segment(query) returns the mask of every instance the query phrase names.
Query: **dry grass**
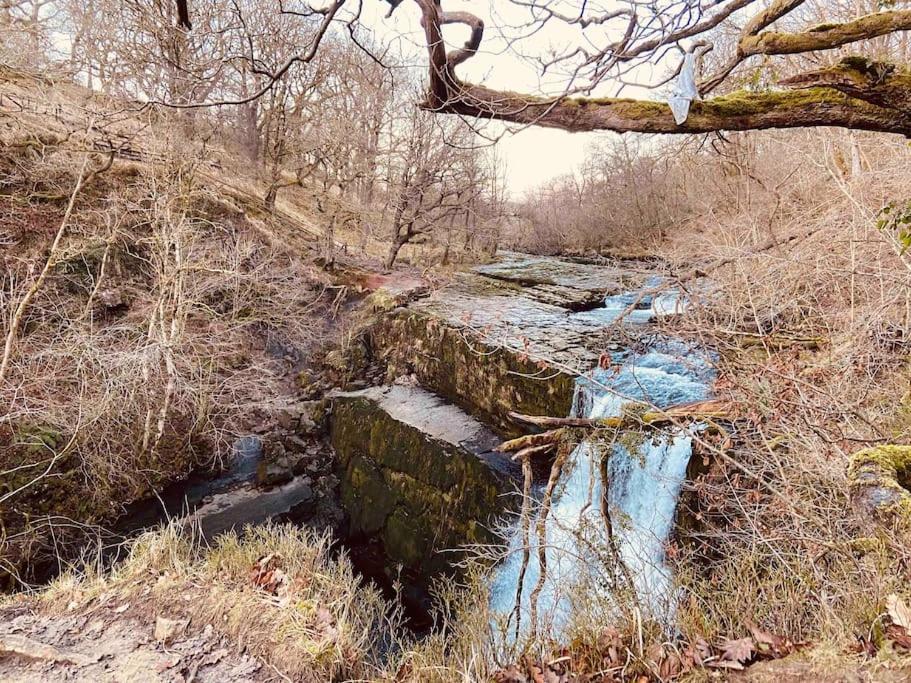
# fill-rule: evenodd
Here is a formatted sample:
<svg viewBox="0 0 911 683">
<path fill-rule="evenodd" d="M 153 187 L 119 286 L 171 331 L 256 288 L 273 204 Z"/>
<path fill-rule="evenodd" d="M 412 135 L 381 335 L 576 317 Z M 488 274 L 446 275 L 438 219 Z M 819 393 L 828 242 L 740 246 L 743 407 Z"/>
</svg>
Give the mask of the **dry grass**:
<svg viewBox="0 0 911 683">
<path fill-rule="evenodd" d="M 141 615 L 152 624 L 158 615 L 173 619 L 189 618 L 191 630 L 200 630 L 208 624 L 297 681 L 357 680 L 376 676 L 388 649 L 394 647 L 399 617 L 384 601 L 378 591 L 362 584 L 345 557 L 332 554 L 328 537 L 288 525 L 245 530 L 243 540 L 233 532 L 220 537 L 215 545 L 208 549 L 177 523 L 140 536 L 133 544 L 128 558 L 111 574 L 68 574 L 58 579 L 40 594 L 37 605 L 50 612 L 92 609 L 114 598 L 130 604 L 130 616 Z M 271 556 L 271 565 L 280 570 L 265 580 L 254 573 L 258 561 Z"/>
<path fill-rule="evenodd" d="M 911 275 L 891 236 L 876 229 L 876 213 L 886 202 L 911 197 L 906 171 L 909 155 L 905 143 L 887 138 L 797 133 L 754 135 L 749 141 L 738 139 L 721 163 L 690 159 L 692 184 L 711 186 L 698 219 L 691 221 L 667 252 L 683 272 L 695 264 L 727 263 L 711 272 L 712 292 L 677 331 L 720 351 L 718 394 L 743 406 L 733 442 L 704 443 L 701 448 L 713 465 L 694 485 L 696 530 L 686 534 L 675 564 L 686 594 L 682 616 L 684 632 L 709 639 L 747 633 L 751 624 L 842 652 L 863 640 L 880 642 L 884 597 L 890 593 L 906 594 L 909 577 L 908 529 L 872 524 L 868 514 L 851 506 L 846 471 L 850 454 L 873 443 L 907 442 L 911 425 L 907 419 L 909 303 Z M 844 162 L 854 144 L 861 163 L 852 171 Z M 742 467 L 712 457 L 721 448 Z"/>
<path fill-rule="evenodd" d="M 64 210 L 83 161 L 89 168 L 102 166 L 106 156 L 84 152 L 94 134 L 85 129 L 66 136 L 43 127 L 55 119 L 23 117 L 4 132 L 6 147 L 0 158 L 0 256 L 5 267 L 0 287 L 4 337 L 12 340 L 8 371 L 0 383 L 0 452 L 0 503 L 7 509 L 2 540 L 4 569 L 15 575 L 18 556 L 36 551 L 29 546 L 35 533 L 47 537 L 59 522 L 55 540 L 63 545 L 81 524 L 111 519 L 127 503 L 160 483 L 177 479 L 199 465 L 223 460 L 250 406 L 275 392 L 284 371 L 282 361 L 265 353 L 269 344 L 292 345 L 305 356 L 325 342 L 331 322 L 324 313 L 331 300 L 304 250 L 288 254 L 282 232 L 295 229 L 283 223 L 269 226 L 279 237 L 274 244 L 264 239 L 260 225 L 224 201 L 211 181 L 210 156 L 202 145 L 186 144 L 179 129 L 172 135 L 166 126 L 145 132 L 141 140 L 149 164 L 119 161 L 93 178 L 75 198 L 71 215 L 64 220 Z M 21 322 L 14 330 L 7 323 L 24 301 Z M 47 263 L 47 278 L 37 275 Z"/>
<path fill-rule="evenodd" d="M 332 551 L 330 538 L 289 524 L 245 529 L 241 535 L 232 532 L 218 537 L 212 546 L 204 545 L 191 529 L 177 522 L 148 532 L 133 541 L 127 558 L 110 572 L 100 571 L 92 564 L 62 575 L 33 598 L 34 604 L 46 614 L 82 612 L 91 617 L 94 611 L 115 603 L 130 605 L 123 619 L 139 617 L 151 627 L 157 616 L 190 620 L 190 631 L 199 631 L 209 624 L 230 638 L 233 645 L 245 649 L 295 681 L 388 681 L 432 683 L 488 680 L 495 670 L 518 657 L 521 650 L 492 637 L 486 587 L 480 574 L 474 574 L 458 585 L 446 581 L 438 584 L 437 631 L 417 641 L 403 628 L 402 613 L 356 575 L 345 555 Z M 264 565 L 281 571 L 257 572 Z"/>
</svg>

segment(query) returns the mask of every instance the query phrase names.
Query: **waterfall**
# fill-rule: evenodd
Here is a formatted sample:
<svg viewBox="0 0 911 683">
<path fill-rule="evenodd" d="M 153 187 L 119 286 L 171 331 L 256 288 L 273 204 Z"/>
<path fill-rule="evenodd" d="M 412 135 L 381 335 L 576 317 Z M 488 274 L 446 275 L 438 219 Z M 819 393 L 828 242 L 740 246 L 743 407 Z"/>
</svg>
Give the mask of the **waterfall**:
<svg viewBox="0 0 911 683">
<path fill-rule="evenodd" d="M 628 576 L 643 614 L 669 626 L 673 619 L 676 599 L 671 572 L 666 563 L 665 545 L 673 529 L 676 506 L 691 454 L 692 429 L 646 435 L 627 434 L 612 445 L 583 441 L 569 455 L 553 497 L 551 511 L 546 521 L 546 579 L 538 592 L 538 626 L 559 634 L 567 628 L 575 608 L 588 602 L 594 590 L 599 594 L 621 588 Z M 610 368 L 597 368 L 577 380 L 572 416 L 599 418 L 620 415 L 626 404 L 643 402 L 659 408 L 708 398 L 714 373 L 708 356 L 678 340 L 654 338 L 643 351 L 619 351 L 612 354 Z M 523 536 L 518 522 L 511 530 L 508 556 L 496 569 L 490 595 L 493 612 L 507 616 L 515 610 L 523 561 Z M 522 625 L 528 626 L 531 594 L 539 580 L 538 542 L 534 530 L 539 508 L 534 505 L 530 539 L 531 553 L 525 570 L 519 606 Z M 673 294 L 648 299 L 631 322 L 642 323 L 664 313 L 680 311 L 681 303 Z M 613 320 L 636 298 L 634 293 L 607 298 L 604 308 L 579 314 L 592 319 Z M 538 486 L 532 496 L 539 504 L 544 487 Z"/>
</svg>

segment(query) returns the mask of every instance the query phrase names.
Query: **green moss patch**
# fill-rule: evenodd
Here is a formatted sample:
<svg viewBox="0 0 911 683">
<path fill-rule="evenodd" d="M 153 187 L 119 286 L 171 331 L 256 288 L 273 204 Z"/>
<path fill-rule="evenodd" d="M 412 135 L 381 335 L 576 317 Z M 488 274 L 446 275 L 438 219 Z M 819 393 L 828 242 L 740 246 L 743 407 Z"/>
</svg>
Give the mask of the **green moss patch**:
<svg viewBox="0 0 911 683">
<path fill-rule="evenodd" d="M 440 403 L 415 404 L 415 422 L 390 414 L 377 396 L 361 392 L 340 395 L 335 399 L 332 414 L 331 440 L 337 454 L 342 500 L 350 520 L 350 531 L 356 536 L 372 536 L 381 539 L 390 563 L 387 569 L 392 574 L 397 564 L 403 564 L 413 576 L 429 577 L 447 569 L 456 557 L 451 553 L 439 553 L 469 544 L 494 542 L 497 538 L 490 529 L 493 522 L 505 509 L 506 499 L 502 494 L 511 486 L 509 477 L 487 463 L 482 453 L 477 453 L 470 447 L 435 436 L 429 427 L 422 430 L 420 420 Z M 431 396 L 425 392 L 414 390 L 417 395 Z"/>
</svg>

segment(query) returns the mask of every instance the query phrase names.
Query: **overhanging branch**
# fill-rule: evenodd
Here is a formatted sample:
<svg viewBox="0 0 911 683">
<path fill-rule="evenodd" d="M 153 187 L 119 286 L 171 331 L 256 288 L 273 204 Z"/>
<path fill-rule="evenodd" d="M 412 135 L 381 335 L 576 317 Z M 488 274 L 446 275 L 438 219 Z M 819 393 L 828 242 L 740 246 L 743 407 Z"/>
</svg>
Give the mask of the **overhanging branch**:
<svg viewBox="0 0 911 683">
<path fill-rule="evenodd" d="M 911 137 L 911 113 L 877 105 L 829 87 L 808 87 L 799 89 L 762 92 L 739 92 L 693 103 L 687 122 L 678 126 L 667 103 L 621 98 L 578 99 L 574 98 L 549 99 L 493 90 L 480 86 L 462 83 L 447 99 L 435 106 L 428 102 L 425 106 L 435 111 L 517 123 L 557 128 L 573 132 L 604 130 L 620 132 L 661 133 L 666 134 L 825 126 L 839 126 L 854 129 L 898 133 Z M 889 85 L 881 84 L 865 88 L 864 96 L 870 100 L 890 89 Z"/>
<path fill-rule="evenodd" d="M 796 89 L 756 92 L 744 91 L 693 103 L 686 123 L 677 124 L 667 103 L 623 98 L 545 98 L 496 90 L 460 81 L 453 68 L 477 53 L 483 36 L 483 22 L 467 12 L 443 13 L 439 0 L 415 0 L 421 9 L 430 66 L 430 85 L 424 107 L 431 111 L 577 131 L 607 130 L 611 131 L 672 134 L 827 126 L 911 135 L 911 78 L 898 70 L 875 67 L 860 70 L 846 59 L 824 78 L 817 74 L 807 81 L 790 80 L 786 85 Z M 743 42 L 755 38 L 762 47 L 748 49 L 790 49 L 785 38 L 833 46 L 851 41 L 864 32 L 888 33 L 911 24 L 911 11 L 883 12 L 840 25 L 831 25 L 799 34 L 758 33 L 802 4 L 806 0 L 776 0 L 745 23 L 735 60 L 724 69 L 724 76 L 746 55 Z M 441 26 L 452 23 L 464 23 L 473 30 L 463 49 L 446 54 Z"/>
</svg>

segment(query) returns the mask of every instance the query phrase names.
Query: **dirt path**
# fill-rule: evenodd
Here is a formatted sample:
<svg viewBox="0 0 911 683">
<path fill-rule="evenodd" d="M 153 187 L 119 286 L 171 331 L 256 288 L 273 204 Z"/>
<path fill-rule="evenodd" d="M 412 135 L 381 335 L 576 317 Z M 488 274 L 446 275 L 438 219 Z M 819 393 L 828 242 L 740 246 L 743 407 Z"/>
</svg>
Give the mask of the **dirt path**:
<svg viewBox="0 0 911 683">
<path fill-rule="evenodd" d="M 282 676 L 260 661 L 244 653 L 243 647 L 218 634 L 210 624 L 196 626 L 187 619 L 170 619 L 164 615 L 143 614 L 141 607 L 111 599 L 88 611 L 81 610 L 68 614 L 44 615 L 28 606 L 17 606 L 0 609 L 0 680 L 10 682 L 62 681 L 135 683 L 158 682 L 227 682 L 284 680 Z"/>
</svg>

